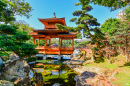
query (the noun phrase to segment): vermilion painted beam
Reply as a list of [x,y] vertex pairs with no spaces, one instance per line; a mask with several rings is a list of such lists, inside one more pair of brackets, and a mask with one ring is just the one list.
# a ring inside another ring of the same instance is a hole
[[49,39],[49,47],[51,47],[51,39]]
[[74,50],[74,37],[72,40],[72,47]]

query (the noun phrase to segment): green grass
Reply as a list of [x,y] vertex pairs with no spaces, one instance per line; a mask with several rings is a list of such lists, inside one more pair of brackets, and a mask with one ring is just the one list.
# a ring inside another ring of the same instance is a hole
[[121,68],[118,74],[117,74],[114,76],[118,79],[112,83],[116,84],[114,85],[123,86],[130,86],[130,66],[124,67],[126,66],[122,67]]
[[118,57],[114,57],[115,60],[113,64],[110,64],[105,58],[104,62],[96,63],[85,64],[85,66],[92,67],[106,68],[111,69],[115,69],[113,70],[119,69],[118,72],[119,73],[115,75],[116,80],[115,78],[115,80],[111,80],[112,83],[116,86],[130,86],[130,63],[125,63],[125,57],[121,55],[116,56]]
[[113,83],[114,84],[118,86],[130,86],[130,75],[129,75],[125,73],[120,72],[120,73],[115,75],[115,77],[118,79],[116,81],[112,81]]
[[102,68],[110,68],[114,69],[118,68],[119,65],[115,63],[111,64],[105,59],[104,62],[98,63],[85,64],[85,66],[92,66]]

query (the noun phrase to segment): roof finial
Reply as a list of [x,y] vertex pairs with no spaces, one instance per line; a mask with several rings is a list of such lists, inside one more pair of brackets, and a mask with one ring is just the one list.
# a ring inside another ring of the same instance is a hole
[[54,17],[52,18],[56,18],[55,13],[54,11]]

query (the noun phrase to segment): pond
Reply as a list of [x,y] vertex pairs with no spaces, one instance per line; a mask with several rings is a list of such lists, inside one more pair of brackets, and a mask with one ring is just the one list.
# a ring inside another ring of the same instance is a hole
[[46,60],[37,60],[36,63],[32,68],[32,70],[38,73],[42,73],[43,79],[43,80],[45,84],[44,86],[51,86],[55,83],[59,83],[60,85],[61,86],[75,86],[76,81],[75,83],[74,78],[77,74],[72,70],[68,67],[67,66],[64,62],[67,60],[62,60],[62,61],[54,59],[48,59]]

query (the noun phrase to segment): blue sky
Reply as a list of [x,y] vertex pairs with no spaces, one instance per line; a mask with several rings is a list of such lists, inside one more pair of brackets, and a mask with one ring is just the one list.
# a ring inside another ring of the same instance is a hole
[[[72,15],[72,14],[74,11],[82,9],[81,8],[81,6],[75,6],[73,5],[79,1],[77,0],[26,0],[29,4],[30,2],[31,7],[34,9],[31,13],[32,16],[28,19],[25,17],[16,16],[16,19],[19,20],[23,20],[30,25],[30,26],[35,28],[36,29],[43,29],[44,27],[44,26],[40,21],[39,23],[38,18],[51,18],[55,15],[53,15],[54,11],[56,13],[56,17],[59,18],[65,17],[65,19],[67,26],[71,26],[74,27],[76,26],[75,23],[68,21],[75,16]],[[111,18],[116,18],[116,14],[117,15],[119,10],[114,11],[110,12],[110,9],[106,7],[95,5],[91,4],[91,5],[93,8],[93,9],[89,14],[93,15],[97,19],[100,24],[103,24],[107,19],[113,17]]]

